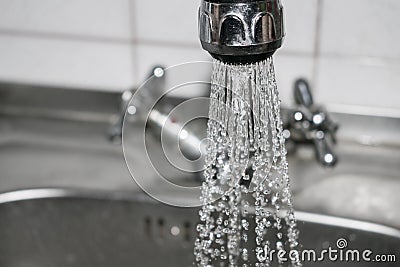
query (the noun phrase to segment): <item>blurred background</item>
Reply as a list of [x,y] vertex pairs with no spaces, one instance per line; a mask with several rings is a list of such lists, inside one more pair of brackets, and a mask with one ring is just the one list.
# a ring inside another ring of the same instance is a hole
[[[190,61],[210,60],[209,55],[201,49],[198,38],[197,13],[199,2],[195,0],[185,1],[178,0],[162,1],[122,0],[0,0],[0,81],[108,91],[121,91],[138,86],[144,81],[150,68],[156,64],[169,66]],[[400,81],[400,38],[398,32],[400,3],[396,0],[287,0],[284,1],[287,35],[283,48],[278,51],[275,57],[280,92],[285,103],[290,101],[292,84],[295,78],[304,77],[311,82],[316,98],[332,109],[349,110],[374,113],[389,112],[399,115],[400,103],[399,85]]]

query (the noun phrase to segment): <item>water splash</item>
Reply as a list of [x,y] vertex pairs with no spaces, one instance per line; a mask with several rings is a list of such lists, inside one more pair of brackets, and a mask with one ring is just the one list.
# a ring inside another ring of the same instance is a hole
[[[254,266],[258,267],[271,266],[272,262],[269,252],[283,250],[287,252],[298,249],[298,232],[292,205],[285,144],[280,113],[280,106],[272,57],[267,60],[247,65],[229,65],[216,60],[213,69],[207,137],[209,141],[207,149],[205,176],[205,180],[202,186],[202,208],[199,213],[201,222],[197,225],[198,237],[195,242],[194,254],[197,266]],[[283,262],[278,262],[279,266],[301,266],[298,258]]]

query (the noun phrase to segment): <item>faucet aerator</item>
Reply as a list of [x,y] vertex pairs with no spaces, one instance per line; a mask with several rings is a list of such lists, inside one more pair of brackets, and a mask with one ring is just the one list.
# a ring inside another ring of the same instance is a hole
[[210,53],[212,57],[227,63],[236,64],[244,64],[257,62],[272,56],[277,49],[281,47],[284,37],[283,8],[279,0],[203,0],[200,7],[199,14],[199,30],[200,40],[203,48]]

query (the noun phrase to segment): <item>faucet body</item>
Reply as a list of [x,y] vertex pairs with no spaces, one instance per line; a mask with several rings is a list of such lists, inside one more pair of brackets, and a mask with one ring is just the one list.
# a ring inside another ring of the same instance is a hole
[[[287,109],[282,109],[283,119],[283,123],[288,146],[294,148],[299,145],[310,144],[315,148],[316,158],[318,162],[324,166],[330,167],[335,165],[337,161],[337,157],[334,152],[333,147],[336,142],[335,136],[338,126],[330,117],[327,111],[321,106],[314,103],[310,88],[306,80],[302,79],[298,79],[295,83],[293,92],[296,104],[293,108]],[[149,106],[156,100],[152,94],[152,92],[162,91],[165,86],[165,74],[162,67],[155,67],[149,75],[154,77],[145,84],[146,88],[139,97],[132,102],[133,92],[129,90],[124,92],[121,96],[121,112],[109,129],[108,136],[111,141],[120,144],[124,119],[126,112],[130,113],[135,112],[134,118],[141,120],[147,120],[150,132],[159,136],[162,128],[166,139],[175,140],[180,134],[181,130],[184,129],[187,137],[180,141],[180,148],[182,153],[188,158],[193,160],[198,158],[206,152],[201,138],[206,131],[206,123],[202,124],[197,124],[196,127],[188,127],[178,122],[171,124],[165,124],[169,119],[165,111],[156,106],[147,117],[142,114],[142,110]]]
[[280,0],[203,0],[199,10],[199,34],[202,47],[207,51],[215,58],[228,63],[239,64],[251,63],[263,60],[273,55],[276,50],[281,47],[284,36],[283,9]]
[[151,106],[156,99],[154,93],[161,90],[165,87],[165,78],[164,67],[160,66],[155,66],[148,75],[149,79],[144,85],[147,89],[141,90],[141,94],[135,99],[134,103],[131,103],[134,95],[134,90],[128,90],[124,91],[121,95],[120,111],[115,120],[111,125],[107,133],[109,140],[117,144],[121,144],[122,134],[122,130],[125,116],[126,112],[136,114],[135,118],[140,119],[146,119],[142,117],[147,114],[141,114],[142,107]]
[[[281,47],[285,34],[284,29],[283,8],[280,0],[203,0],[199,10],[199,34],[202,47],[215,58],[229,64],[247,64],[263,60],[273,55],[277,49]],[[332,121],[323,107],[314,104],[308,83],[300,78],[295,84],[294,92],[296,107],[288,112],[288,116],[284,117],[284,124],[288,138],[288,142],[296,144],[305,143],[310,143],[314,145],[317,159],[323,166],[332,166],[336,164],[337,158],[331,148],[336,141],[335,136],[338,126]]]
[[337,157],[332,148],[336,142],[336,138],[335,136],[339,126],[331,119],[324,107],[314,104],[313,98],[311,92],[308,82],[303,79],[299,79],[295,82],[294,89],[294,98],[296,103],[295,107],[286,112],[286,116],[284,118],[284,126],[286,133],[287,141],[297,144],[310,144],[314,146],[317,161],[324,166],[331,167],[337,163]]
[[[163,92],[166,86],[166,74],[164,66],[155,66],[149,73],[149,78],[143,85],[144,87],[136,97],[134,97],[135,92],[132,90],[126,90],[121,94],[120,113],[118,114],[108,130],[108,139],[114,143],[121,145],[124,120],[128,121],[125,114],[133,115],[129,119],[146,121],[150,131],[154,135],[168,141],[176,140],[178,136],[182,135],[181,131],[184,130],[186,138],[179,138],[179,148],[185,157],[193,161],[201,157],[205,152],[205,148],[201,138],[202,134],[205,130],[206,124],[198,123],[198,127],[177,121],[170,122],[173,118],[173,114],[168,114],[173,107],[166,104],[157,97],[157,92]],[[142,110],[148,110],[156,101],[157,103],[148,114]]]

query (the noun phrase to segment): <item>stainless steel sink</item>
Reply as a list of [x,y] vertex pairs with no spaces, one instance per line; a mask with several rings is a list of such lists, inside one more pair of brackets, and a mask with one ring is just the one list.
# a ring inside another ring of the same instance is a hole
[[107,124],[101,123],[74,122],[58,120],[22,118],[18,117],[2,117],[0,125],[0,192],[36,187],[68,187],[101,190],[137,190],[137,187],[130,176],[123,159],[121,148],[106,141],[104,132],[107,128]]
[[[158,203],[143,195],[130,176],[123,160],[121,148],[107,142],[105,136],[109,125],[107,120],[89,121],[82,119],[82,114],[72,113],[80,120],[40,117],[25,117],[33,112],[20,112],[16,115],[0,117],[0,267],[93,266],[190,266],[193,261],[193,246],[197,216],[197,209],[175,208]],[[348,119],[340,118],[339,145],[335,148],[340,160],[335,169],[324,169],[315,162],[313,150],[302,148],[288,157],[295,205],[299,222],[300,240],[305,249],[321,249],[330,246],[334,247],[339,237],[348,240],[350,248],[369,249],[377,253],[400,255],[400,212],[398,208],[400,179],[400,151],[398,141],[399,119],[377,122],[366,116]],[[363,263],[337,263],[327,262],[308,263],[303,266],[370,266]],[[367,140],[371,145],[361,145],[350,138],[361,135],[371,136]],[[174,181],[183,184],[199,184],[198,180],[190,179],[186,176]],[[382,140],[389,140],[398,144],[374,145],[384,128]],[[398,262],[381,264],[374,266],[398,266]],[[142,155],[137,155],[139,170],[141,166]],[[58,189],[29,189],[34,187],[39,188],[53,187]],[[82,104],[92,103],[90,97]],[[80,97],[71,97],[73,103]],[[160,165],[164,172],[167,167]]]
[[400,211],[398,207],[400,200],[400,175],[400,149],[395,146],[367,146],[349,142],[342,142],[336,147],[340,162],[332,169],[328,169],[317,166],[312,162],[313,153],[304,149],[289,158],[289,166],[294,194],[294,203],[297,210],[305,211],[368,221],[388,225],[400,229]]
[[[195,227],[197,220],[197,209],[177,208],[160,204],[141,194],[105,193],[59,189],[31,189],[0,194],[0,266],[4,267],[41,266],[39,267],[88,266],[161,266],[168,267],[191,266],[193,262],[193,244],[195,236]],[[297,216],[301,233],[300,240],[304,249],[315,249],[319,251],[330,246],[336,249],[336,242],[340,237],[348,240],[349,248],[364,250],[368,249],[376,253],[398,253],[400,246],[400,230],[363,222],[308,213],[298,212]],[[384,266],[378,264],[325,262],[308,263],[303,266]],[[398,263],[385,263],[385,266],[398,266]]]

